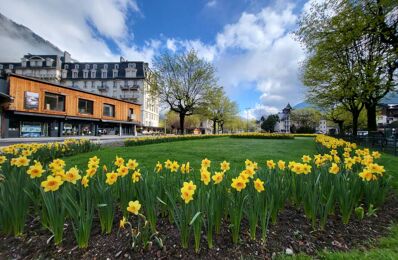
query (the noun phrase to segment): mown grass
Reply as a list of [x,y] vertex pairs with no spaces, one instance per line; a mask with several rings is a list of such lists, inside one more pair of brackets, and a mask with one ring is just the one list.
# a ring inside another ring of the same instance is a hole
[[[246,159],[254,160],[263,166],[266,159],[280,160],[299,160],[303,154],[311,155],[317,153],[315,143],[311,137],[297,137],[293,140],[246,139],[241,139],[225,137],[212,139],[184,141],[146,145],[133,147],[120,147],[106,148],[95,151],[66,158],[67,166],[77,165],[81,168],[85,167],[89,158],[96,155],[101,159],[101,164],[110,164],[114,159],[116,155],[124,157],[126,159],[132,158],[138,161],[142,170],[152,170],[157,161],[163,162],[168,159],[183,162],[189,161],[194,168],[198,168],[202,159],[206,157],[212,160],[213,165],[225,160],[230,162],[233,168],[237,167],[241,168]],[[348,252],[320,252],[317,258],[326,259],[398,259],[398,225],[394,225],[389,236],[381,239],[372,247],[365,251],[356,250],[352,250]],[[393,155],[383,154],[380,163],[385,166],[387,173],[392,176],[392,181],[395,191],[398,191],[398,157]],[[309,259],[312,257],[301,254],[292,257],[284,255],[279,256],[280,258]]]
[[316,152],[315,146],[313,138],[300,137],[293,140],[253,139],[245,139],[237,138],[221,137],[212,139],[181,141],[169,143],[163,143],[129,147],[114,147],[101,149],[97,151],[69,157],[66,160],[68,166],[76,165],[82,168],[85,167],[89,158],[96,155],[101,159],[101,164],[109,164],[114,160],[116,155],[120,156],[126,159],[136,159],[140,164],[141,170],[152,170],[157,161],[163,162],[168,159],[172,160],[176,160],[181,163],[189,161],[194,168],[198,168],[202,159],[207,158],[211,160],[214,165],[218,164],[224,160],[230,162],[232,167],[242,167],[246,159],[253,160],[264,166],[265,160],[269,159],[278,160],[299,160],[304,153],[310,155]]

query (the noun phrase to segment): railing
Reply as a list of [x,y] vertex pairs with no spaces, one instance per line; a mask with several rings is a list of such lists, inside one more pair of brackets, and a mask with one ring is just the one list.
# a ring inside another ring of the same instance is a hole
[[341,138],[347,141],[353,142],[360,146],[367,147],[369,148],[378,150],[398,156],[398,140],[397,135],[395,135],[387,137],[381,135],[375,136],[370,135],[367,135],[363,136],[342,136],[338,137]]

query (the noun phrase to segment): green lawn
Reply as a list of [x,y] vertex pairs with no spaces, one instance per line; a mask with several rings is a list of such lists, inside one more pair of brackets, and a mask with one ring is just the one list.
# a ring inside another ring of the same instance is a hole
[[182,141],[129,147],[114,147],[101,149],[101,150],[66,158],[67,166],[76,165],[80,167],[85,167],[88,159],[92,156],[97,155],[101,160],[101,164],[110,164],[114,159],[116,155],[120,156],[126,159],[136,159],[140,164],[142,171],[146,168],[152,170],[157,161],[163,162],[168,159],[183,162],[189,161],[194,168],[198,167],[202,159],[206,157],[215,163],[218,163],[226,160],[230,162],[232,167],[238,167],[244,165],[244,160],[249,159],[264,164],[267,159],[299,160],[303,154],[313,154],[316,152],[313,138],[297,138],[294,140],[248,139],[222,137],[218,138],[199,140]]
[[[189,161],[194,168],[198,168],[202,159],[206,157],[210,159],[214,163],[218,163],[224,160],[231,162],[232,168],[237,167],[242,167],[245,159],[250,159],[264,165],[265,160],[270,159],[278,160],[282,159],[287,161],[292,160],[299,160],[303,154],[311,155],[316,153],[316,148],[313,138],[297,138],[290,140],[250,139],[243,139],[224,137],[211,139],[173,142],[147,145],[132,147],[119,147],[105,148],[97,151],[66,158],[67,166],[71,166],[76,165],[80,167],[85,167],[89,158],[95,155],[99,156],[101,160],[101,164],[110,164],[114,159],[116,155],[124,157],[126,159],[137,159],[142,170],[148,169],[152,170],[157,160],[162,162],[168,159],[175,160],[182,162]],[[339,252],[320,252],[319,258],[330,259],[398,259],[398,225],[394,225],[392,229],[392,234],[388,237],[381,239],[379,243],[374,247],[365,252],[354,250],[345,253]],[[383,154],[380,163],[386,167],[387,174],[394,176],[393,183],[396,191],[398,188],[398,157],[390,155]],[[294,258],[301,259],[307,259],[310,257],[303,255],[298,255]],[[286,256],[281,258],[292,258]]]

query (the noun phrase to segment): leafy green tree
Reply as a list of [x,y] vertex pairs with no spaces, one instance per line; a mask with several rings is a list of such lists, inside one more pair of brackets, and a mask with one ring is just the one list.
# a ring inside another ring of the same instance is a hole
[[194,114],[199,107],[206,103],[206,99],[208,92],[212,90],[216,84],[214,69],[212,65],[204,60],[198,57],[195,51],[192,50],[186,53],[172,55],[168,53],[161,54],[155,58],[153,76],[150,83],[152,87],[151,90],[153,94],[159,96],[160,101],[168,105],[170,109],[178,114],[179,118],[179,125],[180,133],[184,135],[185,118]]
[[295,126],[299,128],[301,127],[309,129],[315,129],[319,124],[319,122],[321,118],[321,113],[317,110],[313,108],[305,108],[301,109],[296,109],[291,112],[291,120],[295,125]]
[[274,114],[275,115],[270,115],[263,121],[261,125],[261,129],[268,132],[274,132],[274,131],[276,124],[279,120],[279,119],[278,115]]
[[376,105],[379,100],[396,86],[396,78],[394,74],[397,67],[397,44],[393,42],[397,35],[397,16],[392,15],[394,8],[396,13],[397,2],[390,0],[377,0],[353,1],[347,0],[333,1],[329,0],[321,4],[316,4],[312,7],[312,11],[301,17],[300,28],[296,33],[299,39],[307,48],[309,55],[303,67],[303,83],[309,87],[308,99],[322,108],[329,107],[333,104],[339,103],[352,114],[353,135],[357,132],[360,113],[365,105],[368,119],[368,129],[372,130],[376,128]]

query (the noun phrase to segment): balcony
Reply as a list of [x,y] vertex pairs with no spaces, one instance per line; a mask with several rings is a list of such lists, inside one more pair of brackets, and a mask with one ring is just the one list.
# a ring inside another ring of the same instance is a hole
[[108,86],[101,85],[96,87],[98,88],[97,89],[100,91],[108,91],[109,87],[108,89]]
[[126,85],[120,85],[120,89],[125,91],[130,89],[129,88],[127,85]]
[[135,84],[131,86],[130,85],[130,90],[138,91],[137,90],[139,89],[139,85]]

